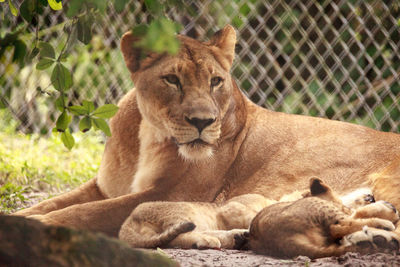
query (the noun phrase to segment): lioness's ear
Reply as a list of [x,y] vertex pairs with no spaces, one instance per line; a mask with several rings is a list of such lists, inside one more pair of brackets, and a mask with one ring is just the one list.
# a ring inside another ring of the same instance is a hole
[[314,177],[310,179],[310,187],[311,195],[314,196],[320,195],[328,192],[330,189],[328,186],[323,183],[323,181],[318,178]]
[[223,54],[230,63],[232,65],[235,53],[236,35],[236,33],[234,29],[231,25],[226,25],[225,27],[214,34],[210,41],[210,44],[220,48]]
[[136,72],[139,68],[140,67],[141,49],[138,48],[134,46],[134,43],[138,41],[139,39],[140,38],[136,37],[129,31],[122,36],[121,41],[121,50],[124,57],[125,62],[128,68],[132,73]]

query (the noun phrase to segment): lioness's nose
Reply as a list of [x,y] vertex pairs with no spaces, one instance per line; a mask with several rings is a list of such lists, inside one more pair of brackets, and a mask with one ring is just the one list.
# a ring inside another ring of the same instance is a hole
[[203,129],[215,122],[215,119],[203,119],[195,118],[197,117],[191,118],[185,117],[185,120],[190,124],[194,126],[198,129],[199,133],[201,133]]

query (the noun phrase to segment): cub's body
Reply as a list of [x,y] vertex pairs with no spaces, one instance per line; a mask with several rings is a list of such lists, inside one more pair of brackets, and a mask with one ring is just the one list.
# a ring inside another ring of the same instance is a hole
[[233,198],[225,203],[219,204],[199,202],[149,202],[141,204],[134,210],[122,226],[119,234],[119,238],[128,242],[131,246],[136,247],[150,248],[159,247],[168,247],[191,248],[196,247],[219,248],[232,248],[241,244],[235,244],[235,236],[240,235],[247,231],[251,221],[258,212],[265,207],[276,202],[256,194],[247,194]]
[[[292,202],[283,202],[274,204],[265,208],[257,214],[250,226],[250,248],[256,252],[278,257],[292,257],[303,255],[313,258],[332,256],[337,256],[349,251],[362,252],[382,251],[399,249],[399,240],[392,231],[396,227],[392,224],[397,222],[399,218],[398,213],[394,207],[389,203],[381,201],[363,206],[355,210],[344,206],[341,201],[328,186],[318,179],[311,179],[311,196]],[[364,235],[360,234],[365,226],[372,227]],[[362,202],[354,197],[354,205],[359,206]],[[361,245],[367,243],[371,251]],[[375,228],[385,229],[384,231]]]

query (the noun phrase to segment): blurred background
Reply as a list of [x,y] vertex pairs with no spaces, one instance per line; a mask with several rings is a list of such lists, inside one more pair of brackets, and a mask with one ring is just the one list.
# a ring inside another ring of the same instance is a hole
[[252,0],[250,1],[210,1],[199,4],[197,0],[192,3],[198,15],[192,18],[173,16],[174,19],[179,20],[185,25],[185,33],[195,37],[208,36],[218,28],[227,23],[234,25],[238,33],[237,56],[232,72],[241,87],[254,102],[269,109],[291,113],[325,117],[338,120],[353,122],[386,131],[399,131],[400,107],[400,82],[399,78],[400,64],[400,5],[399,1],[341,0],[262,1]]
[[[400,75],[400,2],[396,0],[391,1],[371,0],[327,0],[323,1],[305,0],[276,0],[264,1],[258,0],[240,1],[208,0],[204,1],[183,1],[195,12],[183,12],[174,8],[169,9],[167,14],[169,18],[183,25],[182,33],[204,41],[227,23],[231,24],[237,29],[238,41],[236,49],[237,53],[232,73],[240,86],[254,102],[272,110],[323,117],[357,123],[381,130],[398,132],[400,128]],[[122,13],[118,14],[110,6],[95,26],[92,40],[88,46],[79,45],[68,59],[67,65],[72,69],[74,84],[69,93],[71,104],[79,104],[82,99],[89,99],[98,104],[115,103],[133,86],[119,50],[119,40],[122,34],[137,23],[146,23],[149,19],[142,1],[131,1]],[[0,96],[3,108],[8,108],[7,112],[2,112],[2,123],[17,122],[17,130],[27,133],[48,133],[54,125],[56,111],[53,102],[36,87],[47,88],[50,82],[50,72],[37,71],[32,64],[21,68],[11,60],[13,54],[11,50],[0,59]],[[66,20],[64,13],[49,9],[42,20],[48,27],[43,35],[44,40],[48,39],[55,48],[61,47],[67,35],[62,32],[62,22]],[[27,35],[25,40],[29,48],[34,38]],[[14,24],[1,25],[2,33]]]

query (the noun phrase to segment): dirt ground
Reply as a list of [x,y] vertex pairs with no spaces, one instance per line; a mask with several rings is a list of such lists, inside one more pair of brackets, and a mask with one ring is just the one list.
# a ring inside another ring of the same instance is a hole
[[192,249],[188,250],[178,249],[163,249],[163,251],[179,262],[182,267],[201,266],[233,266],[237,267],[244,266],[300,266],[349,266],[353,267],[376,266],[400,266],[400,256],[380,253],[368,255],[361,255],[357,253],[348,253],[339,257],[333,257],[323,258],[311,261],[308,257],[301,256],[291,260],[283,260],[255,254],[250,251],[226,250],[198,250]]

